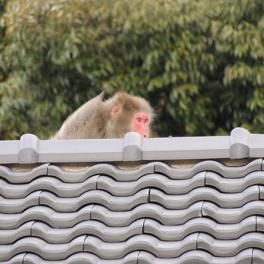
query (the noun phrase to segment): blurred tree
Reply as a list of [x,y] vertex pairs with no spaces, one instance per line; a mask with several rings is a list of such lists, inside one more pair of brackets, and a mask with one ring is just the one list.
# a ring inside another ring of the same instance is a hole
[[47,137],[58,128],[65,117],[83,102],[104,90],[109,94],[121,89],[140,95],[151,101],[157,113],[156,131],[159,136],[176,135],[195,135],[222,134],[239,125],[244,126],[252,131],[264,132],[264,117],[262,113],[264,105],[263,74],[264,4],[263,0],[201,0],[197,1],[189,0],[71,0],[13,0],[8,3],[3,19],[5,44],[1,60],[5,75],[0,84],[1,107],[0,112],[0,137],[5,138],[17,138],[21,134],[27,132],[34,133],[41,137]]
[[218,126],[217,131],[229,130],[237,126],[242,126],[251,130],[264,133],[264,1],[260,0],[237,0],[233,1],[229,0],[221,3],[215,10],[215,15],[213,16],[211,28],[211,35],[214,42],[215,52],[215,57],[218,58],[218,63],[217,72],[220,74],[213,77],[221,83],[218,99],[220,103],[217,115],[218,115],[216,122]]

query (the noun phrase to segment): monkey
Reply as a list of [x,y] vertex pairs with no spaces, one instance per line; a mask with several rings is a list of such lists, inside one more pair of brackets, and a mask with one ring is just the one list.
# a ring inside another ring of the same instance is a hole
[[54,139],[77,139],[84,138],[82,139],[91,138],[122,138],[126,133],[131,131],[139,133],[143,137],[149,137],[150,133],[150,127],[152,123],[154,114],[153,113],[153,109],[147,101],[141,97],[137,96],[132,96],[125,92],[119,92],[107,100],[104,100],[104,92],[103,92],[85,103],[68,117],[53,138]]

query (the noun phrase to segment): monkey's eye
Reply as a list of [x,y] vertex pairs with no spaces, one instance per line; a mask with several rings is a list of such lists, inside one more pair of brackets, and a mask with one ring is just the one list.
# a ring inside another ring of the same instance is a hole
[[138,117],[136,118],[137,122],[141,123],[142,122],[142,118],[140,117]]

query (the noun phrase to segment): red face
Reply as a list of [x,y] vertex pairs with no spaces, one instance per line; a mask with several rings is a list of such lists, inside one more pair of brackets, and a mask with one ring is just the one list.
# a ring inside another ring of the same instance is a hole
[[137,112],[132,116],[131,123],[131,127],[133,131],[138,133],[142,136],[145,137],[149,137],[149,121],[148,114],[144,112]]

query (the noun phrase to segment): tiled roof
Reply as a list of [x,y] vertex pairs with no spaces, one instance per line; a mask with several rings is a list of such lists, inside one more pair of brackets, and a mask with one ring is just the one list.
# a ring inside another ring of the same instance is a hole
[[[181,163],[155,161],[142,163],[136,167],[114,163],[96,163],[82,166],[65,164],[37,163],[33,165],[20,165],[15,162],[2,162],[0,170],[0,263],[47,264],[63,263],[108,264],[177,264],[181,263],[204,264],[264,264],[264,175],[262,158],[244,160],[240,162],[229,160],[213,160],[209,158],[202,161],[191,161],[188,166]],[[252,146],[250,140],[248,151]],[[15,144],[11,141],[4,144]],[[47,141],[48,145],[54,143]]]

